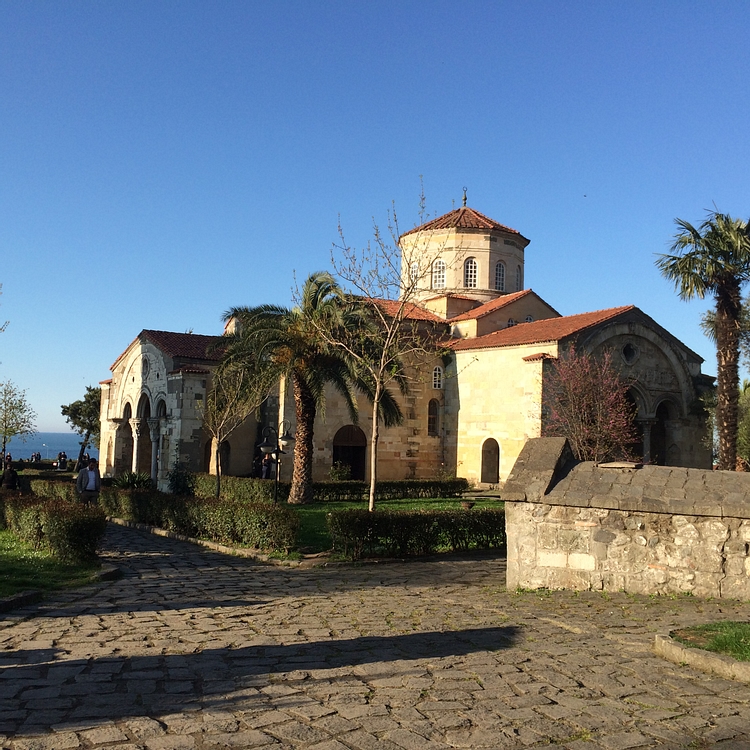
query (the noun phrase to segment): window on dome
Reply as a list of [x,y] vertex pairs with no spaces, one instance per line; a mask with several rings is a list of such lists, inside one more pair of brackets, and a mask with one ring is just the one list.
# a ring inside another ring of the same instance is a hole
[[512,318],[509,318],[508,320],[507,327],[512,327],[516,325],[516,321]]
[[412,284],[415,284],[419,278],[419,273],[420,271],[419,264],[416,260],[410,264],[410,280]]
[[433,262],[432,267],[432,289],[443,289],[446,285],[446,263],[442,260],[438,259]]
[[433,389],[439,390],[443,388],[443,370],[441,366],[437,366],[433,369],[432,384]]
[[477,288],[477,263],[475,258],[468,258],[464,264],[464,288]]
[[516,291],[521,291],[523,287],[522,286],[522,273],[521,268],[519,265],[516,270]]
[[505,265],[502,261],[496,262],[495,271],[495,289],[499,291],[505,291]]
[[533,318],[531,315],[527,315],[529,316],[526,316],[525,321],[527,323],[533,322]]

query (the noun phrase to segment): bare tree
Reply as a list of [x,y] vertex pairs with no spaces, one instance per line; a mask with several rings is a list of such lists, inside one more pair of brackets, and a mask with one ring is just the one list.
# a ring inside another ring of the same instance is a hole
[[212,376],[211,385],[203,407],[203,426],[213,441],[216,472],[216,497],[220,497],[221,487],[221,471],[220,452],[222,443],[249,417],[258,409],[266,398],[275,380],[262,367],[251,368],[228,365],[222,365],[215,370]]
[[[410,380],[418,375],[420,364],[441,352],[447,328],[444,322],[418,303],[429,287],[434,261],[441,257],[446,243],[432,232],[416,229],[401,236],[394,207],[389,213],[386,233],[375,222],[372,240],[363,248],[356,248],[348,244],[339,221],[339,242],[333,247],[332,264],[335,272],[350,293],[349,303],[361,309],[363,324],[353,332],[339,329],[320,332],[330,343],[346,351],[356,371],[362,388],[372,403],[372,435],[370,447],[370,468],[369,509],[374,511],[377,476],[378,450],[381,422],[386,426],[402,423],[404,417],[397,405],[394,389],[407,395]],[[420,226],[424,225],[424,193],[420,197]]]

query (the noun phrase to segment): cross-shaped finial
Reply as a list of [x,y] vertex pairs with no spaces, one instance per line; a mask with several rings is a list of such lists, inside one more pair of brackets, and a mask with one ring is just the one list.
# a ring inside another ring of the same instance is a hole
[[466,207],[467,203],[467,188],[463,186],[463,197],[462,201],[463,207]]

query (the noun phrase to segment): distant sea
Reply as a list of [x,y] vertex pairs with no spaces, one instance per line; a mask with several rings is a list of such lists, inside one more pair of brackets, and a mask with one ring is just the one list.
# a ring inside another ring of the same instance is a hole
[[[18,437],[14,437],[8,444],[6,449],[16,460],[22,458],[27,461],[33,452],[40,452],[42,459],[56,459],[59,452],[65,452],[69,459],[76,459],[80,450],[80,438],[75,432],[71,431],[67,433],[40,432],[28,438],[24,442]],[[87,449],[89,456],[99,458],[99,450],[91,445]]]

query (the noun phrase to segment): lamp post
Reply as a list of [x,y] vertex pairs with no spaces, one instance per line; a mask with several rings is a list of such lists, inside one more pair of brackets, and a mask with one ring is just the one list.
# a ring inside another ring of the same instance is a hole
[[[274,499],[274,504],[277,503],[281,456],[287,452],[282,449],[294,443],[295,439],[291,434],[289,429],[292,425],[286,420],[282,420],[279,424],[277,428],[270,426],[264,428],[262,434],[264,439],[259,448],[263,454],[270,455],[275,464]],[[272,442],[268,439],[271,435],[274,437]]]

